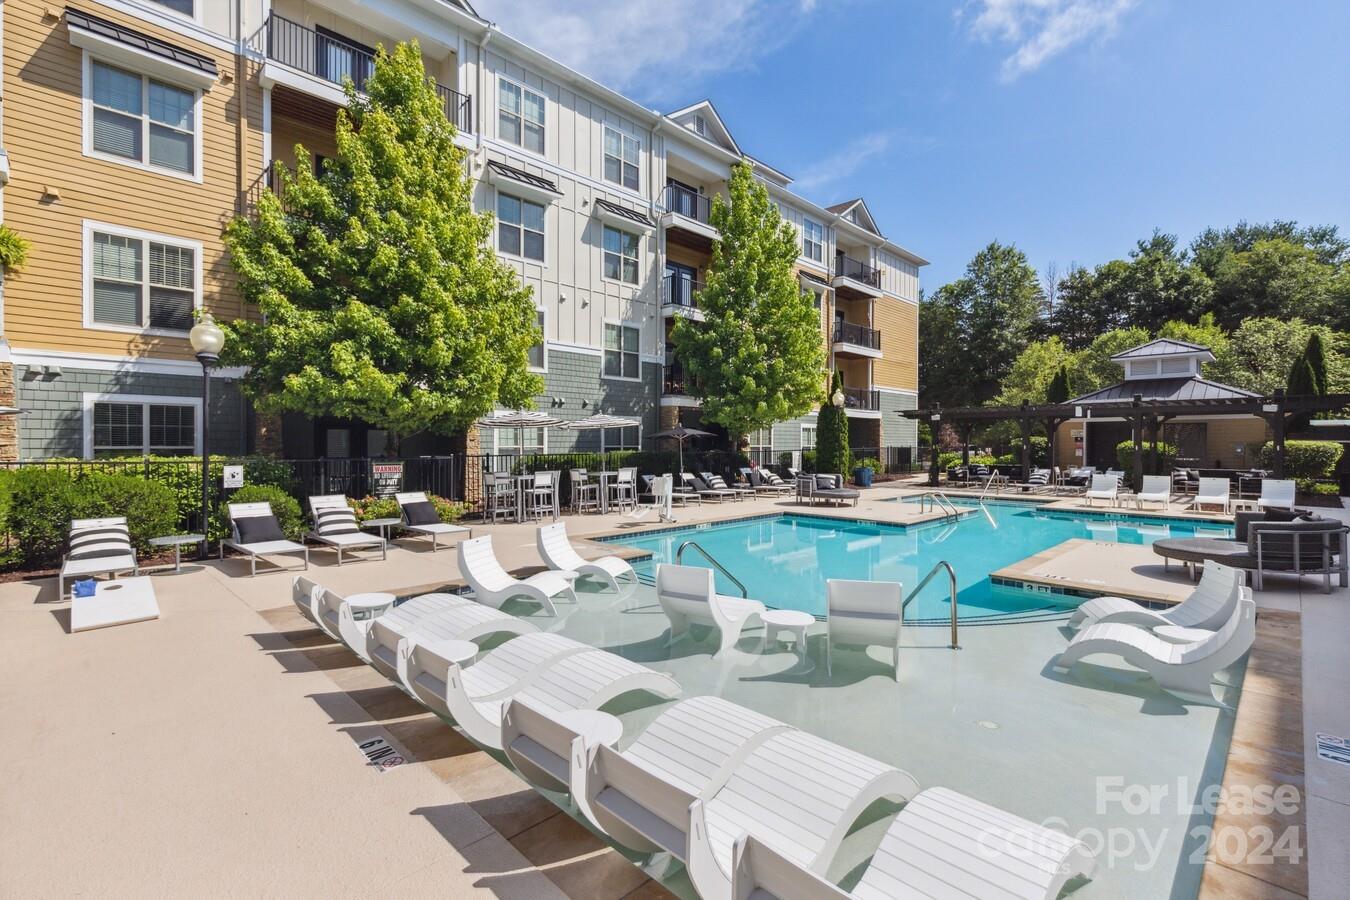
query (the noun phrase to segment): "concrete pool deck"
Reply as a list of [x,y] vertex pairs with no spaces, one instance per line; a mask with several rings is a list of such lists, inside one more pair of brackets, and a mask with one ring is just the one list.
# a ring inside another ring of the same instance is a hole
[[[397,891],[408,896],[596,897],[661,896],[665,891],[497,764],[305,623],[289,603],[290,572],[239,578],[247,565],[229,561],[154,580],[164,617],[152,622],[78,635],[65,634],[65,609],[46,583],[0,585],[3,660],[0,711],[25,750],[0,794],[11,814],[0,828],[9,861],[0,882],[28,895],[90,893],[120,882],[140,894],[339,896]],[[1261,868],[1207,867],[1200,896],[1331,896],[1350,874],[1350,768],[1315,759],[1314,731],[1350,735],[1350,716],[1342,703],[1350,688],[1343,646],[1350,629],[1350,591],[1324,595],[1283,581],[1257,597],[1264,608],[1292,608],[1301,613],[1301,627],[1265,615],[1251,672],[1259,672],[1270,624],[1298,632],[1296,644],[1270,633],[1272,671],[1296,671],[1315,690],[1298,704],[1287,683],[1272,682],[1263,702],[1250,673],[1234,730],[1227,777],[1254,769],[1234,763],[1246,745],[1290,769],[1287,746],[1294,714],[1305,745],[1310,888]],[[408,589],[456,581],[453,549],[433,554],[410,542],[387,561],[332,566],[331,555],[315,549],[311,577],[341,591]],[[508,569],[537,568],[532,525],[475,526],[475,533],[491,533]],[[809,513],[807,507],[758,500],[679,512],[683,524],[778,512]],[[386,736],[408,755],[410,763],[380,774],[367,767],[355,743],[372,735]],[[626,524],[620,517],[568,517],[573,534],[613,532]],[[870,498],[860,504],[857,517],[883,521],[899,505]],[[780,670],[788,654],[767,654],[763,664]],[[679,663],[703,670],[706,655]],[[848,506],[825,514],[853,517]]]

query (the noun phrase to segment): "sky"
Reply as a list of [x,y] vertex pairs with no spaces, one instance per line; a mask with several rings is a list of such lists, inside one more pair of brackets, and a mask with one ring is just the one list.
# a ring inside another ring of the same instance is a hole
[[1280,218],[1350,227],[1350,53],[1344,51],[1350,16],[1348,0],[475,0],[476,9],[507,32],[651,108],[667,111],[710,97],[743,150],[795,178],[794,190],[821,205],[863,195],[887,238],[931,261],[920,274],[926,293],[959,276],[973,254],[993,240],[1017,244],[1039,271],[1121,258],[1157,228],[1188,241],[1206,227]]

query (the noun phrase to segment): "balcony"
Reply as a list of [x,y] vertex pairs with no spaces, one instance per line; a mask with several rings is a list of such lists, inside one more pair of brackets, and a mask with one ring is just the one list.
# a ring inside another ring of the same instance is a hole
[[[264,32],[264,51],[268,60],[261,77],[265,85],[278,84],[311,94],[339,105],[346,104],[342,86],[348,77],[360,91],[374,70],[374,56],[370,51],[338,36],[320,32],[273,13],[269,15]],[[473,133],[472,98],[437,83],[436,91],[442,102],[448,119],[463,133]]]
[[661,310],[664,317],[682,316],[703,322],[704,315],[697,307],[696,296],[704,287],[703,283],[685,275],[668,274],[663,277],[661,288]]
[[831,284],[842,299],[867,298],[874,298],[882,296],[880,270],[841,253],[836,256],[835,272]]
[[873,358],[882,358],[880,330],[844,321],[836,321],[833,328],[832,339],[832,349],[837,355]]
[[880,391],[872,389],[844,387],[842,391],[845,399],[844,407],[846,412],[880,412]]
[[711,200],[707,196],[675,184],[668,184],[662,194],[661,207],[661,223],[665,229],[668,240],[699,252],[709,252],[713,240],[718,237],[718,232],[710,223]]
[[686,376],[681,365],[677,364],[666,365],[663,371],[662,394],[659,403],[663,406],[699,407],[700,403],[689,394],[689,388]]

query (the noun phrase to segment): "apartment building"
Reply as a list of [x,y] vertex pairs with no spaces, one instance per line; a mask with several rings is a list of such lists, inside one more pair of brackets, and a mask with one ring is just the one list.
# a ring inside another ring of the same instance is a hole
[[[34,242],[30,263],[6,280],[0,312],[0,401],[25,409],[9,433],[0,428],[0,458],[197,452],[202,434],[201,373],[186,340],[194,308],[228,319],[250,314],[238,295],[220,236],[225,223],[270,184],[270,162],[294,165],[296,143],[317,157],[332,155],[342,81],[368,78],[375,47],[415,38],[466,150],[480,208],[496,214],[495,249],[532,289],[545,339],[530,358],[546,384],[537,406],[567,420],[602,412],[639,418],[644,428],[604,434],[557,429],[404,439],[403,455],[467,447],[493,453],[636,447],[660,427],[700,420],[667,339],[674,316],[700,316],[695,299],[717,236],[708,219],[712,196],[725,192],[731,166],[746,155],[710,101],[669,112],[652,111],[503,34],[463,2],[435,0],[74,0],[65,7],[29,0],[0,4],[3,53],[0,189],[4,221]],[[914,425],[897,414],[917,401],[917,306],[921,257],[886,239],[862,198],[822,208],[793,193],[790,177],[754,159],[756,173],[801,237],[799,279],[816,300],[831,367],[842,371],[854,447],[914,447]],[[239,371],[216,369],[209,418],[212,450],[229,454],[265,449],[292,457],[383,456],[389,436],[365,423],[290,415],[278,422],[254,415],[236,387]],[[756,450],[790,452],[814,446],[814,415],[751,436]]]

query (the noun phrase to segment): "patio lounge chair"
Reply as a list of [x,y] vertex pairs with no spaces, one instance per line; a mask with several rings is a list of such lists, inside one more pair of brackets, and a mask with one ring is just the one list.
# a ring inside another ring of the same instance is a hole
[[1184,601],[1166,610],[1151,609],[1129,599],[1112,596],[1097,597],[1086,601],[1077,607],[1067,623],[1072,627],[1085,627],[1101,622],[1130,624],[1146,628],[1168,625],[1213,630],[1220,628],[1231,616],[1233,609],[1246,593],[1244,571],[1209,560],[1204,563],[1204,573],[1198,585]]
[[818,474],[812,475],[804,474],[797,477],[797,500],[804,500],[813,506],[818,499],[828,502],[842,503],[847,500],[851,501],[853,506],[857,505],[860,494],[858,490],[844,486],[843,475]]
[[345,494],[309,496],[309,503],[315,527],[308,533],[307,538],[334,548],[337,553],[338,565],[342,566],[344,550],[353,550],[367,548],[378,548],[381,552],[381,559],[387,559],[386,542],[378,536],[363,532],[358,525],[354,512],[347,503]]
[[441,522],[435,507],[424,492],[402,492],[394,495],[400,506],[402,521],[401,528],[417,535],[431,536],[434,553],[438,548],[438,538],[443,535],[461,535],[466,539],[472,537],[472,530],[468,527]]
[[443,717],[451,717],[446,697],[449,686],[449,675],[452,665],[458,673],[455,689],[461,694],[461,701],[467,703],[516,691],[551,663],[569,655],[590,651],[592,647],[561,635],[535,631],[510,639],[484,654],[471,666],[461,670],[457,664],[443,655],[435,642],[405,642],[399,652],[398,675],[403,687],[422,704]]
[[793,487],[785,483],[780,479],[775,483],[769,481],[765,474],[766,470],[759,468],[743,468],[740,471],[753,491],[757,494],[765,494],[782,495],[792,493]]
[[541,557],[551,570],[575,572],[584,578],[588,576],[599,580],[616,592],[622,593],[636,590],[637,576],[630,564],[616,556],[610,555],[587,561],[577,553],[567,537],[565,521],[539,527],[536,532],[537,548]]
[[885,646],[892,650],[893,675],[898,682],[903,587],[899,582],[880,582],[827,579],[826,658],[827,675],[832,671],[832,645],[836,643],[846,645]]
[[1096,863],[1084,842],[943,787],[924,789],[892,821],[857,885],[848,892],[801,866],[751,832],[736,840],[732,864],[735,900],[874,900],[973,897],[983,900],[1056,900],[1069,880],[1090,878]]
[[715,489],[709,486],[705,481],[690,473],[681,473],[681,479],[686,488],[697,494],[700,498],[722,502],[728,499],[737,499],[736,492],[724,489]]
[[1296,482],[1292,480],[1284,480],[1264,479],[1261,484],[1261,495],[1257,502],[1257,506],[1262,509],[1270,508],[1285,509],[1293,509],[1296,501]]
[[1170,476],[1162,475],[1147,475],[1143,477],[1140,491],[1135,494],[1136,507],[1142,508],[1142,504],[1146,502],[1162,503],[1164,510],[1170,509],[1170,504],[1172,485],[1172,480]]
[[722,476],[706,471],[699,474],[711,489],[730,491],[739,499],[744,499],[755,496],[753,488],[736,486],[728,484]]
[[[678,502],[683,505],[691,501],[698,502],[701,506],[702,498],[685,484],[672,484],[672,502]],[[655,493],[655,480],[657,476],[644,474],[640,477],[644,487],[639,495],[639,499],[646,497],[651,498],[654,502],[658,499]]]
[[1084,495],[1088,506],[1092,506],[1094,500],[1102,500],[1110,504],[1114,504],[1117,498],[1119,486],[1119,478],[1115,475],[1108,474],[1104,475],[1093,475],[1090,486]]
[[690,623],[707,625],[717,630],[720,638],[716,657],[735,645],[746,627],[760,623],[760,617],[766,609],[759,601],[716,594],[713,570],[707,568],[669,564],[657,564],[655,582],[658,602],[670,623],[670,643],[687,634]]
[[219,551],[220,558],[224,560],[226,548],[232,549],[247,556],[250,563],[251,577],[256,576],[256,566],[259,558],[272,555],[303,554],[304,568],[309,568],[308,547],[286,539],[268,502],[254,502],[249,503],[231,503],[227,505],[232,535],[230,539],[221,539]]
[[371,620],[362,657],[389,680],[401,683],[400,663],[412,654],[412,646],[423,643],[434,644],[444,641],[475,641],[498,634],[519,635],[537,632],[538,628],[530,622],[457,595],[434,594],[423,596],[438,598],[441,602],[437,608],[419,609],[403,616],[405,609],[417,603],[422,597],[412,598],[383,615]]
[[1197,510],[1204,506],[1219,506],[1226,515],[1230,510],[1230,499],[1231,483],[1229,479],[1225,478],[1201,477],[1199,481],[1196,494],[1192,502],[1192,509]]
[[565,598],[575,603],[577,599],[571,584],[556,572],[540,572],[522,580],[515,579],[503,569],[492,548],[492,537],[488,536],[461,541],[457,547],[460,572],[471,589],[475,600],[499,609],[508,599],[518,597],[536,601],[548,615],[557,615],[553,598]]
[[1252,646],[1255,636],[1255,603],[1250,597],[1244,597],[1234,608],[1227,622],[1204,638],[1188,643],[1171,643],[1138,626],[1116,622],[1094,624],[1082,630],[1054,662],[1054,669],[1067,673],[1073,664],[1090,655],[1104,653],[1120,656],[1124,661],[1147,672],[1163,689],[1184,700],[1213,704],[1217,701],[1212,688],[1214,676],[1243,657]]
[[72,519],[67,549],[58,578],[58,598],[66,598],[66,580],[129,571],[134,575],[139,573],[135,551],[130,539],[126,517]]

